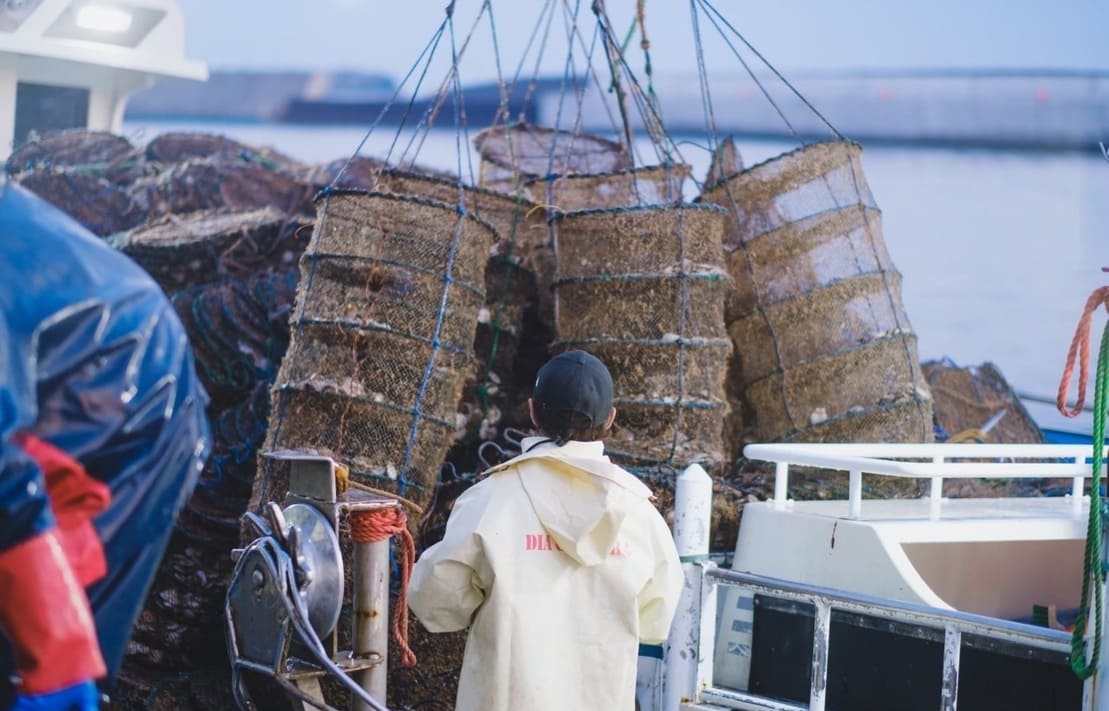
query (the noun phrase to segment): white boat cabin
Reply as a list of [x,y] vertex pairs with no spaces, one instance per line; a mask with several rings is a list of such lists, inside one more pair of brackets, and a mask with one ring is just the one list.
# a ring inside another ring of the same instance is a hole
[[156,78],[167,77],[206,80],[208,71],[204,63],[185,59],[183,17],[176,0],[21,0],[0,3],[0,161],[8,158],[14,146],[24,143],[33,133],[72,128],[119,132],[127,99],[136,90],[150,85]]

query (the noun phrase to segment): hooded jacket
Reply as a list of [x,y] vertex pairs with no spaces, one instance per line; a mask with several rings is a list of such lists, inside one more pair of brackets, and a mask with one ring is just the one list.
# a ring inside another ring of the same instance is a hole
[[426,550],[415,565],[408,593],[408,604],[430,632],[453,632],[470,626],[456,704],[457,711],[633,710],[639,643],[659,644],[666,640],[683,584],[682,570],[670,531],[650,500],[651,492],[642,482],[609,461],[600,442],[569,442],[561,446],[532,437],[524,440],[525,453],[488,471],[488,477],[457,499],[442,541]]

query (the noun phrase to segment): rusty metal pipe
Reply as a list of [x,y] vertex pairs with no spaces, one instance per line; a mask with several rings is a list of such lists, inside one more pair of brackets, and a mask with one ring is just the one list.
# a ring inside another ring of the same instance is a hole
[[[353,550],[353,653],[358,657],[375,654],[380,656],[380,663],[355,674],[355,681],[381,704],[386,704],[389,618],[389,554],[391,537],[383,540],[370,543],[354,543]],[[371,707],[354,696],[351,703],[352,711],[373,711]]]

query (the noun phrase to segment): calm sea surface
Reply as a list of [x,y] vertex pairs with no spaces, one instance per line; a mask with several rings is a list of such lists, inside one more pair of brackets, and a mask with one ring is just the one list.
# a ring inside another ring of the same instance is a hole
[[[1109,265],[1109,165],[1095,146],[1088,154],[1048,154],[869,146],[864,151],[864,171],[883,214],[884,238],[903,279],[903,299],[925,359],[947,357],[963,366],[993,361],[1018,391],[1053,396],[1075,325],[1089,292],[1109,282],[1101,267]],[[364,129],[351,127],[292,126],[268,124],[135,122],[125,123],[125,133],[139,143],[171,129],[221,133],[251,144],[268,145],[301,161],[324,162],[351,155],[364,135]],[[433,168],[455,169],[460,161],[454,132],[432,131],[413,143],[409,134],[398,137],[393,157],[405,155]],[[787,143],[739,141],[741,151],[748,166],[797,146]],[[397,136],[393,128],[379,128],[369,139],[362,154],[383,157]],[[708,160],[705,151],[683,143],[682,151],[698,177],[703,176]],[[462,171],[467,176],[478,167],[463,138]],[[1099,335],[1104,319],[1094,321]]]

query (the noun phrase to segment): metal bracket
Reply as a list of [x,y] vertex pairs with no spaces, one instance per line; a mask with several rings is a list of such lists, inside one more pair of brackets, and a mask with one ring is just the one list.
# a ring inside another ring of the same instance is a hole
[[[387,654],[387,636],[368,638],[355,621],[355,645],[362,653],[338,652],[334,629],[344,597],[343,563],[338,542],[339,522],[349,513],[396,507],[399,501],[352,488],[339,495],[336,482],[337,463],[327,456],[295,451],[279,451],[265,456],[290,463],[289,489],[284,509],[274,502],[267,504],[263,516],[248,512],[243,517],[244,528],[256,537],[247,547],[232,552],[236,565],[228,592],[225,612],[236,702],[243,709],[255,708],[240,673],[243,669],[271,678],[287,692],[298,708],[331,709],[324,700],[319,682],[324,675],[338,675],[359,699],[357,708],[384,708],[371,697],[384,699],[384,665]],[[355,604],[370,599],[388,609],[388,541],[370,544],[355,544],[354,573]]]

